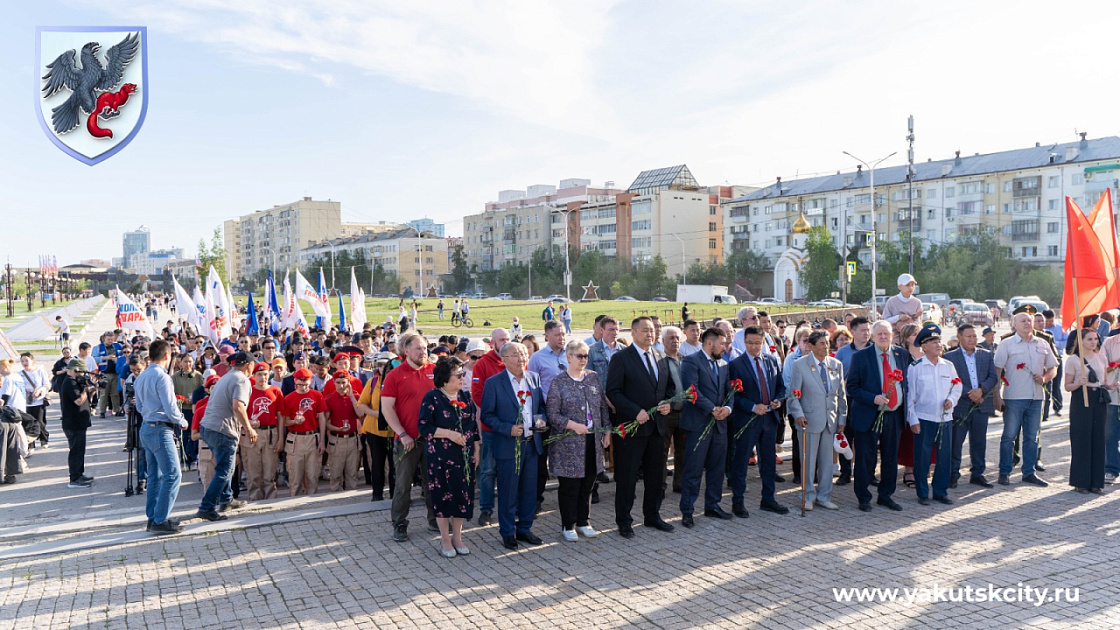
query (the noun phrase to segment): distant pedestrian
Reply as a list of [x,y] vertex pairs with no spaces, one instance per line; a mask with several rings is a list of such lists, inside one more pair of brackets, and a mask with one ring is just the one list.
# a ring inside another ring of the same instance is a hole
[[445,309],[444,301],[441,297],[438,302],[437,307],[438,319],[443,320],[444,318],[444,307]]

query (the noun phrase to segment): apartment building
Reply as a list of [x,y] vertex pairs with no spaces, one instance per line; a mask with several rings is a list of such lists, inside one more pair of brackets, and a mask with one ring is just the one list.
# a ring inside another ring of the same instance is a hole
[[[1030,147],[988,154],[957,155],[952,158],[915,164],[913,182],[907,180],[907,165],[879,168],[874,171],[875,197],[873,210],[869,174],[859,166],[852,172],[777,182],[723,203],[725,253],[750,248],[775,262],[790,245],[791,227],[802,211],[812,226],[827,225],[837,246],[864,243],[874,227],[877,239],[907,246],[910,233],[914,235],[915,247],[954,242],[957,238],[983,234],[994,235],[1011,256],[1031,264],[1061,265],[1065,259],[1066,223],[1064,216],[1064,197],[1071,196],[1087,213],[1105,189],[1112,188],[1115,215],[1120,174],[1120,136],[1089,140],[1082,133],[1079,141]],[[866,247],[859,253],[864,264],[870,263]]]
[[[360,251],[371,264],[378,263],[388,272],[397,274],[400,281],[399,291],[403,292],[410,288],[416,293],[434,286],[437,291],[442,289],[441,277],[449,273],[448,239],[437,237],[430,233],[422,233],[413,228],[405,227],[399,230],[326,240],[311,244],[299,251],[299,264],[302,268],[315,259],[346,251],[355,256]],[[349,282],[348,270],[344,274],[336,276]]]
[[226,221],[224,225],[225,244],[231,280],[253,277],[258,270],[271,268],[282,269],[297,264],[300,250],[312,243],[339,237],[342,231],[341,214],[341,203],[333,201],[314,201],[309,196],[295,202],[276,206]]

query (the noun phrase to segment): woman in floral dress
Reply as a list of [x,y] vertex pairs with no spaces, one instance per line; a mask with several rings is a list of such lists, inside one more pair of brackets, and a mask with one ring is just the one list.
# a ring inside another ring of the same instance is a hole
[[427,440],[426,463],[428,471],[428,488],[441,537],[441,554],[446,557],[470,554],[462,539],[462,527],[471,507],[470,477],[478,463],[479,447],[475,408],[468,393],[463,390],[464,372],[462,361],[454,357],[444,356],[437,361],[433,374],[435,388],[427,393],[422,402],[419,417],[419,435]]

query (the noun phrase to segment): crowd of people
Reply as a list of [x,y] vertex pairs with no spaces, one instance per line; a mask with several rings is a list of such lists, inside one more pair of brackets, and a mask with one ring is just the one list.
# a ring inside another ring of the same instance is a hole
[[[969,441],[967,483],[988,489],[987,426],[994,413],[1004,415],[995,482],[1009,486],[1014,465],[1021,464],[1022,483],[1044,487],[1040,424],[1069,397],[1071,460],[1069,483],[1080,493],[1099,493],[1120,473],[1120,369],[1120,336],[1110,336],[1112,315],[1089,319],[1072,332],[1054,323],[1052,313],[1023,308],[1012,314],[1013,332],[996,341],[994,331],[961,324],[950,341],[934,324],[924,323],[913,277],[903,273],[879,320],[849,314],[843,321],[785,322],[749,305],[739,310],[736,323],[722,318],[663,327],[657,317],[638,316],[629,323],[629,341],[614,316],[599,316],[589,339],[570,339],[570,324],[553,311],[545,317],[540,343],[516,321],[481,338],[423,336],[410,312],[402,318],[400,334],[392,322],[350,333],[331,329],[302,334],[248,335],[238,330],[216,343],[169,320],[156,341],[109,331],[95,348],[83,343],[73,358],[67,346],[51,377],[26,355],[21,375],[0,361],[0,400],[27,415],[43,448],[50,440],[41,406],[49,388],[60,393],[64,431],[70,444],[70,486],[87,487],[94,481],[84,473],[84,435],[94,415],[123,414],[137,422],[138,491],[147,493],[148,530],[158,534],[179,533],[183,526],[171,517],[183,471],[196,469],[206,490],[195,516],[216,522],[249,501],[316,493],[322,476],[333,491],[370,485],[374,502],[390,498],[391,537],[407,542],[412,486],[422,487],[429,530],[440,534],[442,556],[469,554],[461,532],[466,521],[497,525],[502,545],[509,549],[543,543],[533,528],[549,477],[555,477],[563,541],[598,536],[590,516],[601,483],[616,483],[613,517],[619,536],[633,538],[637,483],[643,486],[641,518],[647,529],[671,533],[663,500],[672,490],[683,525],[692,529],[703,490],[702,516],[718,520],[747,518],[747,472],[755,466],[761,481],[758,510],[778,514],[790,512],[778,499],[779,465],[791,457],[792,483],[801,485],[796,510],[836,509],[837,486],[851,485],[860,511],[871,512],[873,503],[900,512],[899,474],[919,505],[954,503],[950,495],[962,478],[965,441]],[[730,488],[730,511],[724,509],[725,483]],[[793,449],[780,451],[789,429]]]

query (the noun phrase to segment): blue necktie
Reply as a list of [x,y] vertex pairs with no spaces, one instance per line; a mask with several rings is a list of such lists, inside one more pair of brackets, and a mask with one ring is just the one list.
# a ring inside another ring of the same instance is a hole
[[827,373],[827,370],[823,361],[821,361],[819,365],[820,369],[820,374],[823,386],[826,393],[829,393],[830,390]]

